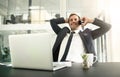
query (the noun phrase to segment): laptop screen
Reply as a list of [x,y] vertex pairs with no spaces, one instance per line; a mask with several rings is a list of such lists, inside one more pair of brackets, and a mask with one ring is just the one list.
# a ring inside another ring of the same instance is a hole
[[40,69],[52,69],[52,67],[53,63],[52,65],[53,60],[52,53],[51,39],[51,37],[52,39],[51,34],[47,33],[39,33],[37,34],[25,34],[13,35],[9,35],[9,43],[11,58],[12,65],[13,67],[22,68]]

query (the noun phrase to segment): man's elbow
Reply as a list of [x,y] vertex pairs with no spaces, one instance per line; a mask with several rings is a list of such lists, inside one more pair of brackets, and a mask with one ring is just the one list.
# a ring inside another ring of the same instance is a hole
[[107,28],[108,32],[112,27],[112,25],[110,24],[108,24]]

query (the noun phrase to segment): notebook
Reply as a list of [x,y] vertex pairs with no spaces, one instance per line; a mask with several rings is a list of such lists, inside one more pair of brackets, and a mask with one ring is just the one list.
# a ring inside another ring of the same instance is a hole
[[9,35],[9,43],[11,58],[12,67],[16,68],[20,68],[35,69],[47,70],[51,70],[53,71],[63,68],[68,66],[66,65],[70,65],[70,63],[64,62],[53,62],[52,47],[53,46],[52,43],[52,37],[50,33],[38,33],[36,34],[25,34],[13,35]]

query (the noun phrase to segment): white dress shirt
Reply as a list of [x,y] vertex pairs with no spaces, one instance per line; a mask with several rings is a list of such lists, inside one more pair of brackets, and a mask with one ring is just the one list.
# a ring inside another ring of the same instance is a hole
[[[78,62],[81,63],[83,61],[81,56],[85,51],[83,43],[81,38],[79,34],[79,32],[81,29],[80,27],[79,29],[74,31],[76,33],[74,34],[73,35],[73,36],[70,47],[68,53],[67,58],[66,56],[66,60],[74,62]],[[58,61],[60,61],[64,53],[68,39],[70,35],[69,33],[68,33],[63,40],[61,44],[60,50],[58,58]]]

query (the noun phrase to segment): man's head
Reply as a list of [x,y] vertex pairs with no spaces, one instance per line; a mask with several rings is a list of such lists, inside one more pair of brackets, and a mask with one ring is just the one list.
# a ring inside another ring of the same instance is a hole
[[77,14],[73,13],[71,14],[70,15],[68,19],[68,22],[71,29],[71,30],[75,30],[79,27],[81,19],[80,18]]

